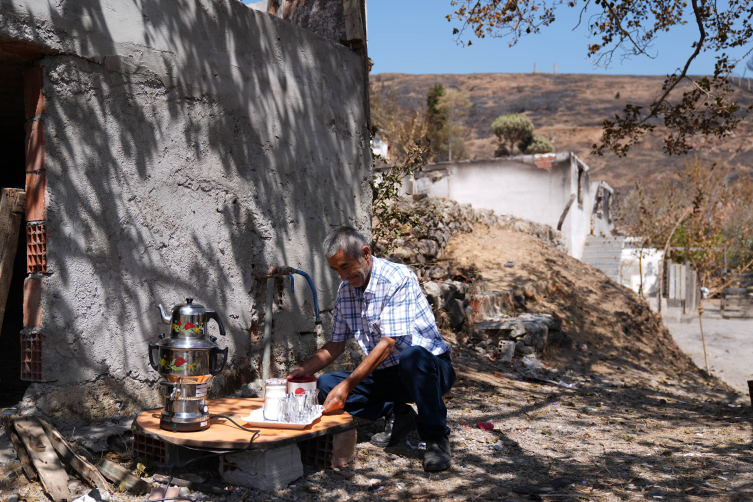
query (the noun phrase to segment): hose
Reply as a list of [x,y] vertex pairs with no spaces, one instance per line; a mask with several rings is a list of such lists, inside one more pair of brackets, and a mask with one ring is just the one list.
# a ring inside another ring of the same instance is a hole
[[322,324],[320,316],[320,308],[319,308],[317,291],[310,276],[305,272],[297,269],[293,269],[290,275],[291,283],[291,293],[295,292],[294,291],[294,278],[292,273],[298,274],[304,277],[307,281],[312,292],[313,296],[315,316],[315,324],[319,325]]

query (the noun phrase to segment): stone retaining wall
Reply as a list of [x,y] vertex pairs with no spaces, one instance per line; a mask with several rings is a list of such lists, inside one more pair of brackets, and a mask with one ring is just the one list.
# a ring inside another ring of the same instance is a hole
[[396,202],[398,211],[404,214],[418,217],[419,224],[407,229],[404,236],[391,235],[392,243],[380,242],[381,249],[390,249],[387,256],[390,260],[415,266],[421,270],[420,276],[424,276],[424,271],[428,273],[429,278],[441,278],[446,276],[448,271],[431,263],[444,258],[444,249],[451,238],[460,234],[472,232],[474,224],[482,224],[492,228],[502,228],[529,234],[566,253],[566,244],[564,235],[550,226],[505,215],[496,215],[493,210],[475,209],[469,204],[460,204],[453,200],[427,196],[406,196]]
[[491,210],[475,209],[469,204],[461,204],[449,199],[425,196],[402,197],[396,204],[399,212],[413,219],[414,225],[394,229],[389,238],[378,243],[379,249],[390,249],[387,259],[410,266],[422,280],[422,286],[435,314],[440,329],[451,329],[459,334],[458,341],[475,347],[477,351],[492,357],[496,357],[501,339],[515,341],[515,355],[542,354],[548,344],[567,343],[569,337],[561,331],[561,322],[548,314],[525,314],[527,300],[535,298],[535,285],[528,284],[513,291],[487,291],[484,282],[475,282],[474,271],[459,269],[451,263],[443,260],[445,247],[451,238],[464,233],[471,233],[477,223],[493,228],[503,228],[531,235],[566,253],[565,239],[562,233],[548,226],[510,216],[498,216]]

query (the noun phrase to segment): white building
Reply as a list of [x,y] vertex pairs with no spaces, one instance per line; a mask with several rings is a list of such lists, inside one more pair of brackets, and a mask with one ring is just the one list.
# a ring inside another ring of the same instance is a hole
[[566,237],[569,254],[578,259],[582,258],[588,236],[611,236],[613,225],[610,209],[614,195],[613,190],[605,182],[591,181],[588,166],[572,153],[563,153],[528,155],[490,159],[430,164],[404,185],[406,192],[449,198],[460,203],[470,203],[476,208],[493,209],[496,214],[513,216],[548,225],[562,231]]

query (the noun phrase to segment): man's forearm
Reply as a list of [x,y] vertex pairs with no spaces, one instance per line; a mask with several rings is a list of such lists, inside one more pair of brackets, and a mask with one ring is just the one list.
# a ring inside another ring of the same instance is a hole
[[365,378],[369,375],[385,360],[391,355],[395,344],[394,338],[385,338],[381,339],[374,349],[371,350],[369,354],[344,381],[348,385],[349,391],[353,389]]
[[314,355],[301,366],[307,375],[312,375],[330,364],[344,352],[344,342],[328,342],[317,351]]

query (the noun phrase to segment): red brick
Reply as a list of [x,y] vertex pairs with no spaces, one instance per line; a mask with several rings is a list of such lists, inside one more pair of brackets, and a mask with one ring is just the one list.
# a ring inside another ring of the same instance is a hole
[[42,347],[45,337],[40,333],[34,333],[30,334],[21,334],[21,372],[20,379],[23,381],[44,381],[42,374],[43,370],[42,351]]
[[27,273],[48,273],[47,267],[46,238],[46,224],[33,224],[26,226],[27,242],[27,248],[26,252],[27,260]]
[[546,154],[540,155],[535,157],[535,163],[537,167],[544,169],[551,170],[553,162],[556,157],[554,154]]
[[44,170],[46,161],[45,150],[44,122],[38,120],[25,124],[26,134],[25,146],[26,162],[26,172]]
[[24,328],[42,328],[42,323],[41,295],[42,287],[42,278],[26,278],[24,282],[23,315]]
[[27,121],[30,119],[45,112],[45,104],[42,91],[43,75],[42,67],[34,67],[24,71],[24,93],[25,113]]
[[26,175],[26,188],[25,215],[27,221],[40,221],[45,219],[45,202],[46,180],[46,171],[42,170],[41,172],[28,172]]
[[341,433],[332,435],[332,450],[331,467],[339,467],[347,464],[351,462],[355,459],[356,453],[357,433],[356,429],[350,429],[352,430]]

